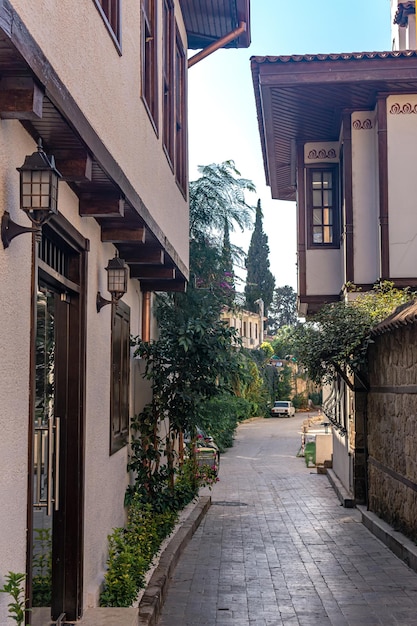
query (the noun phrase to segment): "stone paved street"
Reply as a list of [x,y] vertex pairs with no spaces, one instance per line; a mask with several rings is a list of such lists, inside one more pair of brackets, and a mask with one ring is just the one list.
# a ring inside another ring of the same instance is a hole
[[177,565],[158,626],[327,626],[417,625],[417,574],[411,570],[361,524],[359,511],[341,506],[326,476],[307,468],[303,459],[295,457],[300,445],[300,426],[306,416],[302,414],[290,419],[257,419],[240,426],[234,447],[221,457],[220,481],[211,492],[212,506]]

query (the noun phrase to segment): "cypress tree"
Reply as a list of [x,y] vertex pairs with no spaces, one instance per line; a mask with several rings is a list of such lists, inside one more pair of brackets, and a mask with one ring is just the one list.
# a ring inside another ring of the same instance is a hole
[[261,298],[264,303],[264,309],[266,313],[272,301],[275,283],[275,279],[270,270],[268,238],[263,231],[262,219],[263,217],[260,200],[258,200],[256,211],[256,218],[246,261],[247,276],[245,290],[246,309],[254,312],[258,311],[258,305],[254,302]]

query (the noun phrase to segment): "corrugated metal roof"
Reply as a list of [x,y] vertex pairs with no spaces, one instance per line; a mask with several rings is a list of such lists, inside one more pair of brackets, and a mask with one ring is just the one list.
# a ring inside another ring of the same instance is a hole
[[417,322],[417,300],[410,303],[406,303],[397,308],[392,314],[372,330],[371,335],[376,336],[410,324],[413,324]]
[[247,26],[246,32],[225,47],[244,48],[250,46],[250,0],[180,0],[185,24],[188,36],[188,49],[202,49],[238,28],[240,22],[245,22]]

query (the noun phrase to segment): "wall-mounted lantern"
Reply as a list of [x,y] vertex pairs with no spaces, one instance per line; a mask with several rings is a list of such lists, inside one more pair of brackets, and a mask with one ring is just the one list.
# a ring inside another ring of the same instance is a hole
[[116,251],[116,255],[113,259],[109,260],[107,267],[105,268],[108,273],[107,276],[107,288],[113,298],[109,300],[104,299],[99,292],[97,293],[96,304],[97,312],[100,312],[101,308],[106,305],[117,302],[127,291],[128,267],[123,259],[119,258]]
[[5,211],[2,217],[1,226],[1,237],[4,248],[7,248],[14,237],[27,232],[34,232],[39,240],[41,236],[42,227],[52,216],[58,212],[58,182],[61,176],[55,166],[54,156],[48,157],[43,149],[41,140],[39,140],[37,151],[26,157],[23,165],[17,169],[20,175],[20,209],[26,213],[34,226],[33,228],[20,226],[11,220],[9,212]]

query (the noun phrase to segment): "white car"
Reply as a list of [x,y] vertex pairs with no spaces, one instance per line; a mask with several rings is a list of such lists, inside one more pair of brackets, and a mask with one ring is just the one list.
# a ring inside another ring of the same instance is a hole
[[274,417],[293,417],[295,414],[295,407],[291,401],[275,401],[273,406],[270,411],[270,415]]

